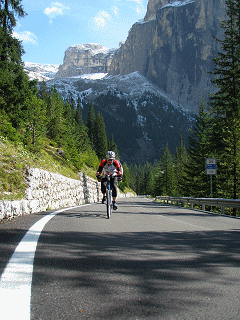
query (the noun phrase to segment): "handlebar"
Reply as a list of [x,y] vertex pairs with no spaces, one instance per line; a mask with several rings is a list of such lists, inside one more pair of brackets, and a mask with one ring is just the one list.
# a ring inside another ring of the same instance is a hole
[[[106,178],[109,180],[110,177],[117,177],[119,181],[122,179],[122,175],[115,175],[108,173],[105,175],[105,179]],[[98,181],[100,182],[103,177],[100,175],[98,175],[97,178]]]

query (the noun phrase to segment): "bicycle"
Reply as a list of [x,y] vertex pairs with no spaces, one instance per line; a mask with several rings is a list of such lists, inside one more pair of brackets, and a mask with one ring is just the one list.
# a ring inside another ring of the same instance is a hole
[[[107,218],[109,219],[111,215],[112,207],[112,191],[110,183],[110,180],[112,175],[108,174],[104,177],[107,179],[106,194],[106,203],[105,201],[107,208]],[[102,178],[100,175],[97,177],[99,182],[100,182]]]
[[110,179],[111,179],[110,175],[106,175],[107,182],[106,195],[106,199],[107,211],[107,215],[108,219],[109,219],[111,215],[112,205],[112,190],[110,184]]

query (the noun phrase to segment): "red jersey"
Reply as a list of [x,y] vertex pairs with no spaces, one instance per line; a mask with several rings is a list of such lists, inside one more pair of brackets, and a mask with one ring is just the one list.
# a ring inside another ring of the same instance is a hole
[[122,168],[121,164],[118,160],[114,160],[111,164],[111,165],[108,164],[107,159],[103,159],[101,162],[97,171],[100,175],[102,172],[102,176],[104,177],[108,174],[113,175],[111,176],[116,176],[120,174],[122,174]]

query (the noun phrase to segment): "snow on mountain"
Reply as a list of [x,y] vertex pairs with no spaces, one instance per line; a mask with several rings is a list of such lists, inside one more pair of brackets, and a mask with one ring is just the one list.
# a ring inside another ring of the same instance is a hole
[[59,65],[49,64],[42,64],[38,63],[24,62],[24,69],[28,75],[30,80],[36,79],[40,81],[47,81],[53,78],[55,78],[54,77],[58,70]]
[[112,91],[116,90],[121,92],[121,96],[128,99],[132,101],[134,105],[141,95],[147,92],[155,95],[160,97],[169,102],[176,108],[182,110],[183,113],[187,113],[189,111],[176,104],[161,92],[158,87],[153,84],[143,76],[137,71],[126,75],[121,75],[109,76],[103,73],[99,73],[83,75],[77,77],[63,78],[57,78],[47,81],[47,86],[50,87],[54,85],[59,93],[64,99],[68,99],[70,95],[74,99],[75,103],[80,100],[81,104],[85,98],[86,99],[93,101],[101,94],[107,94],[108,91]]
[[89,43],[85,44],[80,44],[71,46],[65,51],[68,52],[73,50],[75,51],[76,49],[80,51],[91,51],[91,55],[105,54],[116,51],[116,49],[110,49],[103,46],[99,44],[92,43]]
[[187,4],[195,2],[195,0],[181,0],[177,1],[173,1],[170,3],[169,3],[161,8],[161,9],[169,6],[180,6],[187,5]]
[[[46,81],[48,87],[55,86],[62,98],[67,99],[71,96],[74,100],[76,104],[79,99],[81,103],[86,98],[92,101],[100,94],[115,90],[121,91],[122,97],[127,98],[132,101],[134,105],[136,100],[146,92],[151,93],[162,98],[171,103],[174,107],[183,111],[183,113],[188,113],[188,110],[180,106],[175,103],[162,93],[160,89],[148,80],[137,71],[129,74],[110,76],[106,73],[100,73],[86,74],[75,77],[63,78],[54,78],[58,70],[59,65],[24,62],[24,68],[31,80],[36,79],[39,81]],[[96,48],[97,51],[100,48]],[[187,0],[183,2],[190,1]]]
[[79,102],[82,107],[82,116],[85,122],[86,120],[89,105],[92,101],[96,112],[100,111],[108,125],[106,131],[109,137],[113,134],[115,138],[121,135],[121,140],[118,139],[118,148],[123,161],[131,159],[133,161],[151,161],[159,157],[167,143],[171,148],[171,152],[175,152],[181,135],[186,143],[189,130],[194,120],[194,115],[189,111],[179,106],[169,99],[153,84],[137,71],[129,74],[111,76],[105,73],[84,74],[76,77],[54,78],[58,66],[27,63],[25,67],[29,74],[40,80],[44,79],[49,90],[53,85],[64,100],[74,99],[76,106]]
[[103,77],[107,76],[107,73],[95,73],[91,74],[86,74],[74,77],[71,78],[80,79],[84,79],[95,80],[105,78]]

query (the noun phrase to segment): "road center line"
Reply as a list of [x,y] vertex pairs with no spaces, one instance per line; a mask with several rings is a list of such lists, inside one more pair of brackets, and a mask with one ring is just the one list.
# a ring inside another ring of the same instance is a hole
[[[34,257],[39,237],[45,225],[55,216],[59,213],[69,210],[81,207],[83,206],[77,206],[63,209],[51,213],[38,221],[30,228],[16,248],[13,254],[4,270],[0,279],[1,314],[2,319],[12,320],[19,319],[30,320],[31,294],[33,267]],[[86,206],[91,204],[86,204]]]

